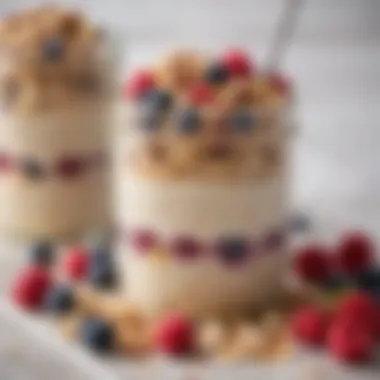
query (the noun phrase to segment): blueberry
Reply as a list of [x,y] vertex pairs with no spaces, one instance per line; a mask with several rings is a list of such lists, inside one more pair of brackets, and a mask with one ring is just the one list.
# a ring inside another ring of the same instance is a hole
[[45,175],[45,173],[43,167],[38,162],[31,159],[24,159],[20,164],[21,169],[25,176],[30,179],[35,180],[42,179]]
[[75,306],[75,296],[73,290],[69,286],[63,285],[59,285],[54,287],[53,287],[47,296],[45,305],[48,310],[58,315],[62,315],[72,311]]
[[205,76],[205,80],[209,83],[215,85],[222,84],[228,80],[229,74],[227,68],[223,66],[224,65],[218,63],[214,63],[206,69]]
[[246,259],[249,253],[249,245],[247,241],[241,238],[235,237],[227,238],[220,241],[217,247],[218,254],[220,255],[225,262],[235,264],[233,263],[238,263]]
[[47,61],[51,62],[55,62],[61,60],[63,57],[65,48],[63,39],[58,38],[53,38],[46,40],[43,44],[42,48],[42,52],[43,58]]
[[92,285],[98,288],[105,289],[114,287],[117,283],[117,279],[115,266],[113,258],[108,249],[102,248],[97,248],[93,254],[92,257],[89,274],[89,279]]
[[257,125],[257,121],[251,111],[242,109],[244,110],[239,110],[234,112],[229,118],[229,124],[232,128],[232,129],[237,131],[240,132],[248,132],[254,129]]
[[55,254],[53,246],[48,242],[40,242],[33,245],[30,250],[30,259],[31,263],[44,266],[49,266],[53,263],[55,258]]
[[201,122],[200,117],[198,113],[195,109],[188,109],[183,111],[182,111],[179,116],[178,125],[178,129],[182,132],[188,134],[194,133],[198,131],[199,130],[201,126]]
[[108,352],[112,350],[114,346],[114,332],[111,327],[107,322],[97,318],[89,318],[82,323],[79,330],[79,335],[83,343],[90,349],[98,353]]
[[360,289],[367,291],[372,291],[380,288],[380,268],[375,268],[364,272],[357,276],[356,281],[357,284]]
[[172,98],[170,94],[162,90],[152,90],[147,93],[143,98],[144,106],[148,109],[154,112],[160,113],[168,111],[172,104]]

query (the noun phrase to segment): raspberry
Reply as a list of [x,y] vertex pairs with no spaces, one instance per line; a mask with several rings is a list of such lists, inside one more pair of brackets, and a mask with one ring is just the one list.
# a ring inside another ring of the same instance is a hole
[[90,259],[89,255],[86,249],[82,247],[76,247],[67,252],[64,261],[64,271],[68,278],[74,280],[80,280],[84,279],[88,272],[89,267]]
[[21,307],[28,310],[36,309],[40,307],[52,285],[52,279],[48,271],[46,271],[43,267],[37,266],[32,266],[23,270],[16,279],[11,291],[12,297],[15,303]]
[[145,70],[141,70],[134,75],[126,85],[124,95],[127,98],[138,98],[144,95],[150,91],[154,87],[155,83],[153,74],[149,71]]
[[215,98],[215,94],[211,87],[204,83],[201,83],[196,85],[191,89],[190,94],[190,102],[195,106],[200,106],[202,105],[211,103],[214,99]]
[[176,314],[172,315],[169,315],[158,321],[154,331],[154,338],[157,348],[161,351],[168,354],[177,355],[188,353],[193,347],[193,340],[194,336],[193,325],[187,318],[181,315]]
[[336,314],[336,318],[343,323],[359,325],[368,330],[373,332],[375,328],[376,308],[376,304],[370,296],[365,293],[357,292],[346,297],[338,307]]
[[351,325],[347,325],[335,323],[329,332],[328,337],[328,347],[331,353],[337,358],[345,362],[352,363],[365,362],[370,358],[373,352],[374,343],[369,332],[359,326]]
[[153,248],[154,248],[157,243],[157,239],[156,235],[148,230],[137,230],[132,234],[131,239],[131,243],[136,250],[142,252],[146,252]]
[[322,246],[316,245],[311,245],[305,247],[300,251],[295,259],[294,264],[294,268],[296,272],[302,279],[310,281],[321,281],[327,278],[329,274],[330,270],[329,265],[328,252],[326,248]]
[[296,312],[292,319],[292,326],[293,332],[296,338],[298,338],[301,342],[312,345],[322,345],[325,341],[326,335],[329,324],[329,319],[323,311],[313,307],[305,307]]
[[357,274],[366,269],[371,265],[373,257],[373,251],[374,249],[372,240],[365,234],[361,232],[351,232],[344,235],[338,245],[337,250],[337,259],[339,268],[346,273],[351,275],[353,274]]
[[237,76],[246,77],[250,75],[253,71],[253,65],[248,55],[244,51],[237,49],[231,49],[224,54],[222,58],[224,64],[231,76]]

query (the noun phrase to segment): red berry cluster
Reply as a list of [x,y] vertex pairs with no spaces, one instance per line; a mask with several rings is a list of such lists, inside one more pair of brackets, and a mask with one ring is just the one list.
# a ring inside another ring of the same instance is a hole
[[[52,268],[49,266],[34,263],[22,270],[18,274],[14,283],[11,289],[11,296],[15,304],[24,309],[29,310],[35,310],[40,309],[43,305],[47,295],[55,284],[53,279]],[[63,262],[63,273],[67,279],[77,281],[85,278],[89,268],[89,254],[85,248],[81,247],[75,247],[66,253]]]
[[380,308],[377,307],[373,299],[365,293],[358,292],[348,296],[339,304],[337,309],[333,314],[329,314],[320,308],[313,306],[304,307],[296,312],[292,319],[292,330],[295,337],[302,343],[314,346],[319,346],[326,345],[330,353],[335,357],[340,360],[351,363],[363,362],[369,360],[374,353],[376,342],[380,342]]
[[332,275],[340,273],[350,276],[356,275],[369,268],[373,262],[374,245],[371,239],[365,234],[361,232],[351,232],[344,235],[335,247],[331,248],[318,244],[307,245],[299,251],[294,261],[294,269],[297,275],[303,280],[311,282],[317,282],[322,281]]

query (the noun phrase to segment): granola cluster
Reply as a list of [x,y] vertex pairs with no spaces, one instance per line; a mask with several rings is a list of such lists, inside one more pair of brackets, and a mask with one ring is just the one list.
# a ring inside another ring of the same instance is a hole
[[104,42],[102,32],[82,14],[55,6],[48,6],[44,5],[8,16],[0,22],[0,104],[3,112],[28,114],[77,104],[79,102],[102,97],[107,90],[106,78],[104,64]]

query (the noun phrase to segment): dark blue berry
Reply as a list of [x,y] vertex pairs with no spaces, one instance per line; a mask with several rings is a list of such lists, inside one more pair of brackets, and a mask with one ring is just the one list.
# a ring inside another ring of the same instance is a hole
[[229,73],[226,67],[221,64],[217,63],[214,63],[207,68],[205,74],[205,80],[210,84],[216,85],[225,83],[228,79],[229,77]]
[[367,291],[372,291],[376,289],[380,289],[380,268],[375,268],[364,272],[358,275],[356,279],[357,286],[362,290]]
[[95,287],[103,289],[112,288],[117,284],[117,280],[115,264],[112,256],[109,250],[103,248],[99,248],[95,250],[92,256],[90,267],[89,275],[89,279],[92,285]]
[[62,39],[58,38],[53,38],[46,40],[43,44],[42,49],[42,53],[44,60],[51,62],[56,62],[62,59],[64,54],[65,48],[64,42]]
[[32,264],[35,264],[44,266],[48,266],[52,265],[55,259],[55,254],[53,246],[48,242],[41,242],[34,244],[30,249],[30,260]]
[[172,104],[172,98],[170,94],[162,90],[152,90],[147,93],[143,98],[144,105],[145,107],[153,112],[160,113],[168,111]]
[[114,332],[111,327],[107,322],[97,318],[89,318],[82,323],[79,330],[79,335],[83,343],[90,349],[98,353],[103,353],[111,351],[114,347]]
[[201,122],[200,117],[198,113],[195,109],[188,109],[182,111],[179,116],[178,124],[178,128],[180,132],[187,134],[191,134],[196,132],[200,129],[201,125]]
[[48,294],[46,300],[46,309],[58,315],[62,315],[72,311],[75,306],[75,296],[73,290],[69,286],[65,285],[59,285],[52,288]]
[[31,159],[25,159],[20,163],[20,167],[25,176],[29,179],[36,180],[43,178],[45,174],[44,170],[41,164]]
[[229,118],[229,124],[233,130],[235,130],[239,132],[248,132],[254,129],[257,125],[257,121],[255,117],[250,110],[239,110],[239,111],[235,111]]
[[226,238],[221,240],[218,245],[217,248],[218,253],[225,262],[233,264],[235,263],[239,263],[245,259],[246,259],[249,253],[249,243],[245,239],[236,237]]

